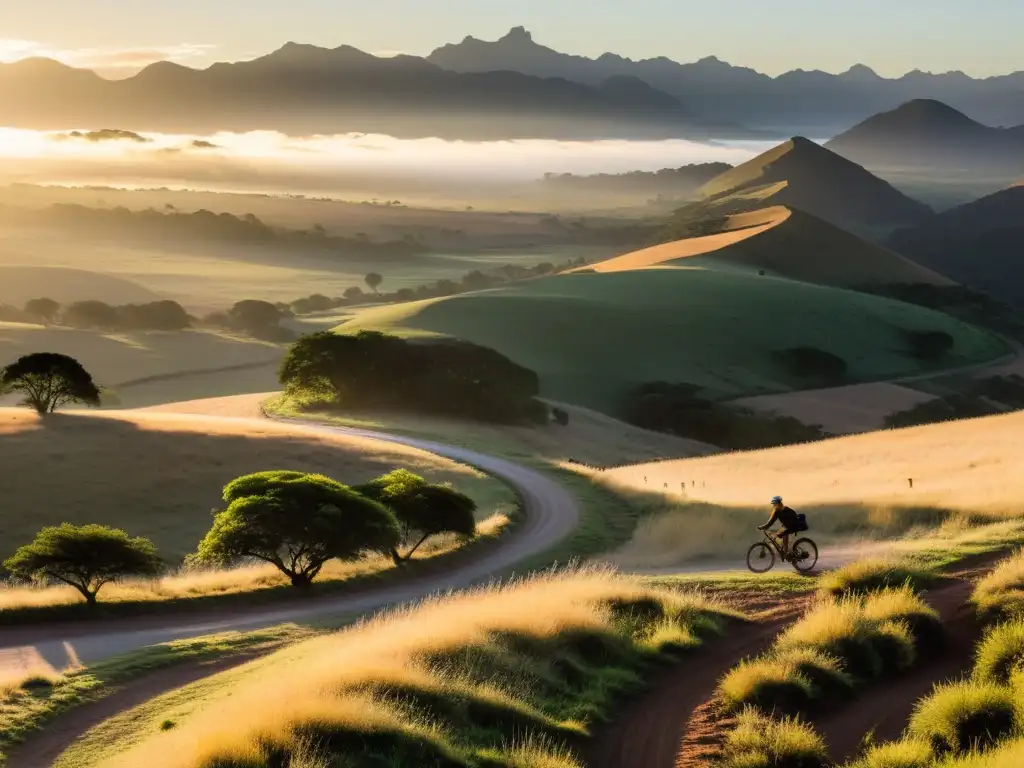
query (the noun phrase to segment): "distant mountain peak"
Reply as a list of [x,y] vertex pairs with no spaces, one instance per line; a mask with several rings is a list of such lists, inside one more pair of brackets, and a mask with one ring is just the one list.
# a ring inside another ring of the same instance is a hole
[[872,68],[862,64],[855,64],[839,76],[848,81],[867,82],[873,82],[882,80],[881,76],[876,73]]
[[532,34],[523,26],[517,26],[510,29],[510,31],[498,41],[502,43],[521,44],[528,44],[533,42]]

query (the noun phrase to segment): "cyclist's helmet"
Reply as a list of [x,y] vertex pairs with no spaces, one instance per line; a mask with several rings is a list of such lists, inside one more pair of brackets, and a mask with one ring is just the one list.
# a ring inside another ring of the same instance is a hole
[[781,496],[775,495],[777,496],[772,497],[771,502],[769,502],[773,505],[780,504],[784,501],[783,500]]

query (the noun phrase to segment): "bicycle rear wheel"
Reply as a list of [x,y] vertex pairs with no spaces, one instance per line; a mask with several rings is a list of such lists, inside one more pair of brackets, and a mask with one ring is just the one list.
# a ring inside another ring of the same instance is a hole
[[790,552],[790,560],[795,569],[802,573],[812,570],[815,566],[818,560],[818,548],[813,540],[806,538],[801,538],[794,542]]
[[747,556],[747,565],[750,571],[757,573],[764,573],[768,571],[773,567],[775,560],[775,554],[770,546],[764,542],[759,542],[754,544],[749,548]]

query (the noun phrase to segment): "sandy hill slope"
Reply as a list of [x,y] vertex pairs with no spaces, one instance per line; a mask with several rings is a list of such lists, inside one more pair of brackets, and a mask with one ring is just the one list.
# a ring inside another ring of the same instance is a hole
[[913,283],[948,284],[948,279],[893,252],[802,211],[781,206],[774,206],[727,217],[720,233],[675,241],[633,252],[591,266],[596,272],[612,272],[655,266],[725,264],[761,270],[777,275],[819,284],[848,287],[876,284]]
[[112,304],[144,303],[160,300],[164,297],[127,279],[91,271],[67,268],[0,265],[0,302],[21,308],[26,301],[35,298],[48,297],[62,304],[85,300],[97,300]]
[[431,333],[461,338],[494,348],[539,373],[542,395],[618,416],[624,395],[640,384],[656,381],[689,382],[725,396],[744,396],[806,388],[777,365],[772,352],[809,345],[844,357],[852,381],[884,379],[921,372],[920,364],[908,358],[902,329],[947,331],[955,338],[955,353],[939,367],[997,358],[1005,353],[1005,345],[993,335],[933,311],[861,293],[732,269],[658,267],[603,273],[577,273],[529,281],[505,288],[369,310],[338,327],[343,333],[368,328],[407,334]]
[[168,557],[182,556],[193,549],[211,524],[210,510],[219,505],[222,486],[239,475],[267,469],[290,469],[323,473],[347,483],[360,482],[399,466],[444,481],[449,481],[487,503],[494,482],[465,466],[413,449],[359,438],[319,433],[298,426],[211,419],[170,414],[129,412],[59,414],[42,421],[25,409],[0,408],[0,463],[4,478],[3,504],[0,508],[0,557],[6,557],[45,525],[99,523],[122,527],[133,535],[149,536]]
[[915,224],[928,218],[932,212],[927,206],[908,197],[860,166],[805,138],[796,137],[721,175],[701,187],[706,207],[728,213],[769,205],[792,206],[839,226],[862,233]]
[[826,143],[827,148],[857,163],[876,169],[922,169],[930,171],[969,171],[1004,174],[1009,171],[1024,172],[1024,127],[1005,129],[984,125],[942,102],[929,99],[918,99],[904,104],[896,109],[874,115]]
[[889,245],[916,261],[929,266],[968,286],[987,292],[998,298],[1019,306],[1024,304],[1024,185],[1018,185],[942,213],[927,223],[917,227],[894,232]]

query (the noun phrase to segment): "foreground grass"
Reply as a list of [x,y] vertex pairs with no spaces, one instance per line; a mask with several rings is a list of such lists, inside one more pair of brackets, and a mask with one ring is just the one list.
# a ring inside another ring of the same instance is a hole
[[186,663],[226,658],[234,655],[266,652],[316,633],[315,629],[290,624],[246,633],[232,632],[160,644],[89,666],[59,674],[49,670],[32,670],[0,681],[0,766],[4,765],[12,748],[47,725],[54,717],[80,705],[103,698],[124,683],[149,672]]
[[976,608],[982,616],[990,620],[997,621],[1006,618],[1024,616],[1024,549],[1004,560],[977,584],[971,599]]
[[737,726],[728,734],[724,748],[722,765],[726,768],[825,768],[829,765],[827,750],[822,739],[810,726],[796,719],[773,719],[753,709],[747,709],[739,716]]
[[[326,765],[363,766],[576,766],[572,748],[618,697],[641,687],[657,666],[699,647],[705,638],[720,632],[733,613],[701,594],[658,590],[598,569],[543,576],[428,601],[408,609],[390,611],[348,630],[297,645],[226,675],[218,675],[161,702],[151,702],[144,713],[128,713],[108,729],[103,743],[77,746],[64,757],[60,766],[146,766],[150,768],[256,768],[293,764],[300,751]],[[156,727],[166,719],[176,724],[165,732]]]
[[[0,626],[75,619],[100,619],[153,613],[224,609],[272,603],[296,597],[295,589],[278,569],[266,564],[230,569],[188,570],[153,580],[128,580],[108,585],[100,592],[100,602],[95,609],[85,605],[79,592],[69,587],[8,587],[0,590]],[[336,594],[363,589],[400,579],[416,578],[456,564],[458,560],[482,554],[512,530],[522,515],[517,511],[509,515],[496,514],[478,524],[478,535],[466,543],[456,537],[439,537],[421,547],[413,558],[398,568],[389,556],[376,555],[349,562],[331,561],[323,569],[308,596]]]

